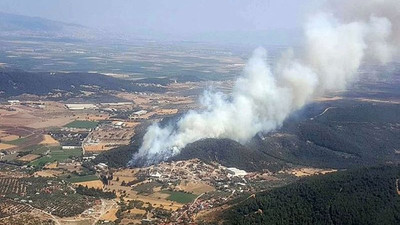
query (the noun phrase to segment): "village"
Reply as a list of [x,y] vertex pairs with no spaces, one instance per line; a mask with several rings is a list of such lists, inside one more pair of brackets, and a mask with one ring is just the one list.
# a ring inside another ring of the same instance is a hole
[[[166,95],[156,94],[118,92],[113,94],[123,100],[115,102],[63,102],[46,99],[13,99],[0,103],[0,180],[4,185],[0,192],[5,201],[0,207],[0,223],[12,218],[9,213],[11,209],[17,209],[19,215],[41,215],[36,219],[53,221],[57,224],[71,223],[96,224],[183,224],[192,223],[208,216],[238,198],[251,198],[251,193],[268,190],[291,182],[299,177],[328,172],[312,168],[302,168],[274,173],[268,171],[260,172],[245,171],[234,167],[226,167],[214,162],[204,162],[197,159],[163,162],[159,164],[140,168],[117,168],[104,162],[94,163],[97,156],[117,148],[131,145],[133,137],[151,123],[160,121],[166,117],[172,117],[200,106],[193,96],[179,93],[182,87],[193,89],[204,84],[188,83],[169,85],[170,93]],[[45,204],[37,198],[4,198],[24,193],[43,193],[50,196],[46,205],[52,205],[56,200],[66,203],[63,207],[53,207],[41,208]],[[85,198],[87,203],[72,211],[67,208],[82,202]],[[221,90],[229,90],[230,83],[222,82],[220,86]],[[65,192],[65,190],[79,190],[79,193]],[[43,180],[47,186],[39,185]],[[65,197],[60,197],[61,192]]]
[[[39,159],[41,154],[30,153],[38,148],[46,149],[58,147],[63,150],[81,149],[82,155],[89,156],[103,152],[119,146],[128,145],[135,132],[136,127],[145,122],[156,122],[164,118],[195,107],[193,97],[182,97],[173,92],[169,95],[119,92],[112,94],[124,101],[116,102],[77,103],[54,101],[41,97],[22,97],[18,99],[11,99],[0,103],[0,160],[9,162],[18,161],[30,162]],[[21,155],[30,155],[20,160]]]

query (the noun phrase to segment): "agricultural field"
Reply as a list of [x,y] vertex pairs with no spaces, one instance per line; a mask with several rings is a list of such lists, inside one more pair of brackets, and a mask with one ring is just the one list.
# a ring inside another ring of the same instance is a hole
[[17,146],[9,144],[1,143],[0,144],[0,150],[4,150],[16,147]]
[[0,140],[4,142],[12,141],[18,139],[19,137],[20,136],[14,135],[12,135],[4,134],[0,132]]
[[[8,154],[12,151],[20,152],[21,150],[24,151],[26,149],[39,144],[43,139],[42,130],[34,130],[30,128],[22,127],[15,127],[1,126],[0,124],[0,150],[8,150]],[[6,159],[9,160],[11,159]]]
[[65,195],[65,194],[57,192],[49,195],[45,197],[45,196],[38,197],[34,196],[32,206],[46,211],[60,217],[68,217],[76,215],[81,213],[93,205],[93,198],[89,198],[78,194],[74,194],[70,193]]
[[43,168],[48,169],[57,169],[59,167],[58,162],[54,162],[49,164],[48,164]]
[[36,171],[34,174],[34,176],[47,177],[58,177],[64,173],[65,172],[61,170],[57,170],[48,169],[44,170]]
[[[35,145],[37,146],[33,146],[28,149],[29,150],[31,150],[31,154],[43,155],[44,154],[48,151],[51,151],[52,147],[45,146],[43,145]],[[59,149],[59,147],[55,147],[55,148],[53,147],[55,149]]]
[[77,120],[74,121],[65,125],[64,127],[70,128],[83,129],[92,129],[96,128],[99,123],[95,121]]
[[12,145],[17,145],[17,146],[22,144],[26,142],[28,139],[28,137],[20,137],[22,138],[18,138],[11,141],[6,141],[3,143],[7,144]]
[[[57,127],[62,126],[74,120],[75,119],[72,113],[65,109],[64,105],[57,102],[47,101],[40,104],[44,104],[45,108],[40,108],[32,107],[28,105],[17,105],[9,106],[10,111],[0,111],[3,117],[0,117],[0,124],[4,126],[12,127],[16,128],[16,132],[10,133],[19,136],[24,136],[28,135],[30,129],[40,129],[50,127]],[[24,129],[27,134],[20,134]]]
[[74,157],[78,157],[82,156],[82,149],[70,149],[64,150],[59,147],[51,147],[48,155],[43,156],[40,158],[34,161],[32,161],[29,165],[36,167],[42,167],[49,163],[57,161],[58,162],[62,162],[70,158]]
[[44,225],[52,225],[56,224],[54,221],[49,218],[51,216],[44,217],[42,214],[41,217],[33,215],[31,214],[33,213],[20,213],[22,214],[12,215],[12,216],[1,219],[0,220],[0,225],[11,225],[9,224],[16,225],[39,225],[37,224]]
[[297,177],[312,176],[312,175],[323,174],[335,172],[337,172],[337,170],[335,169],[326,170],[322,169],[312,168],[295,168],[288,171],[288,173],[290,173]]
[[26,194],[27,188],[25,183],[21,181],[22,180],[18,178],[2,177],[0,179],[0,195],[4,195],[11,196],[9,195],[18,196],[22,196]]
[[[9,199],[4,199],[0,198],[0,218],[1,218],[14,215],[25,212],[30,212],[32,211],[32,207],[28,205],[19,203]],[[0,223],[1,225],[1,220]]]
[[146,211],[142,209],[134,208],[135,209],[131,209],[129,212],[132,214],[136,214],[143,215],[147,212]]
[[81,213],[92,205],[94,198],[77,194],[70,188],[68,184],[60,180],[38,177],[31,177],[27,178],[0,178],[0,190],[1,194],[6,196],[6,198],[11,200],[16,198],[22,203],[29,202],[29,205],[61,217],[72,216]]
[[66,178],[64,179],[71,183],[78,183],[83,182],[96,181],[100,179],[95,175],[93,175],[79,176],[75,175],[69,178]]
[[85,150],[85,152],[97,153],[105,151],[107,151],[116,147],[120,145],[111,145],[107,143],[102,143],[98,144],[84,145],[83,147]]
[[214,191],[215,191],[215,188],[203,182],[195,181],[181,181],[179,185],[177,187],[178,190],[182,190],[182,191],[191,193],[199,195],[203,193]]
[[104,185],[102,181],[98,180],[89,180],[91,181],[75,182],[74,181],[75,185],[79,186],[79,185],[89,188],[102,189]]
[[[115,214],[118,208],[115,202],[110,200],[108,204],[106,199],[101,201],[99,196],[91,195],[79,192],[75,192],[74,185],[61,179],[52,177],[35,177],[46,172],[63,172],[58,170],[43,170],[35,172],[34,176],[28,177],[12,178],[12,174],[8,175],[3,172],[0,178],[0,225],[7,224],[70,224],[91,224],[103,215],[109,219],[116,219]],[[98,177],[92,176],[82,176],[79,180],[92,180]],[[97,180],[95,182],[89,181],[85,183],[89,184],[98,185],[102,182]],[[27,217],[38,217],[32,220],[36,223],[29,223]],[[103,194],[100,189],[98,194]],[[102,201],[107,202],[102,206]]]
[[47,134],[43,136],[43,139],[39,144],[43,145],[58,146],[59,144],[60,143],[51,136]]
[[[7,126],[6,126],[2,124],[0,126],[0,140],[3,142],[7,142],[16,140],[22,137],[24,137],[28,136],[32,134],[34,130],[30,128],[23,127]],[[6,119],[6,118],[7,117],[3,118]]]
[[137,192],[139,194],[150,194],[154,193],[154,189],[158,187],[162,187],[160,186],[163,185],[157,182],[153,181],[153,182],[142,183],[137,185],[133,187],[133,190]]
[[111,209],[106,212],[106,213],[102,215],[100,219],[102,220],[109,221],[114,221],[118,219],[116,216],[116,214],[118,210],[118,208],[111,208]]
[[32,154],[28,154],[19,158],[18,159],[19,161],[26,162],[30,162],[40,157],[40,155]]
[[136,180],[135,176],[136,172],[134,169],[123,169],[115,171],[113,175],[114,175],[114,180],[118,179],[119,183],[123,182],[127,183]]
[[183,204],[186,204],[192,202],[196,199],[197,195],[192,194],[183,192],[175,191],[169,191],[166,190],[162,191],[162,193],[169,194],[169,197],[167,197],[167,201],[168,200],[176,202]]

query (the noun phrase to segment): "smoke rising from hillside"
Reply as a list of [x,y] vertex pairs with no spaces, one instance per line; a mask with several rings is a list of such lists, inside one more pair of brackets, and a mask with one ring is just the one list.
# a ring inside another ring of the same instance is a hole
[[266,132],[276,129],[292,113],[301,108],[316,96],[321,95],[328,91],[342,90],[357,77],[357,71],[363,61],[371,61],[382,63],[390,62],[398,53],[398,48],[400,40],[399,30],[400,0],[371,0],[368,4],[361,0],[347,1],[333,1],[343,5],[337,8],[334,7],[311,16],[305,27],[305,54],[297,57],[291,50],[287,51],[275,65],[269,65],[266,60],[267,54],[265,50],[261,48],[255,50],[244,69],[243,76],[236,80],[232,93],[228,96],[222,93],[205,92],[200,101],[206,110],[200,111],[190,111],[175,124],[161,128],[158,124],[154,124],[148,128],[138,153],[131,159],[133,164],[140,159],[145,160],[146,164],[156,163],[178,153],[184,147],[189,143],[205,138],[229,138],[244,143],[261,131]]

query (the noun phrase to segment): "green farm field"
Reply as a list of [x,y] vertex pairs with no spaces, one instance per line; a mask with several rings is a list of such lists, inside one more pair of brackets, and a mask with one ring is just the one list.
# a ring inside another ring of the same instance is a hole
[[84,182],[98,180],[100,179],[95,175],[90,175],[80,176],[74,175],[74,176],[64,179],[71,183],[75,183]]
[[98,123],[99,122],[93,121],[77,120],[76,120],[64,126],[70,128],[85,129],[93,129],[97,127]]
[[75,149],[67,150],[63,150],[59,147],[57,147],[51,149],[49,154],[38,159],[30,163],[29,165],[36,167],[40,167],[45,165],[45,164],[57,161],[57,162],[61,162],[71,157],[78,157],[82,155],[82,149]]
[[188,193],[173,191],[164,191],[162,192],[170,195],[167,199],[171,201],[173,201],[184,204],[192,202],[196,199],[197,195],[192,194]]

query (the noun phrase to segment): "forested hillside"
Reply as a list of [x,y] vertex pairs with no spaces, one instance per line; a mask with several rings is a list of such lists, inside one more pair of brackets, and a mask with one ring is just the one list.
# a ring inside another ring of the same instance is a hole
[[295,118],[289,118],[280,129],[270,133],[256,136],[250,141],[243,144],[227,139],[203,139],[186,146],[179,154],[170,160],[182,160],[194,158],[198,158],[204,161],[215,161],[230,167],[235,167],[249,171],[267,169],[271,171],[275,171],[287,166],[296,165],[323,168],[334,168],[343,169],[400,162],[400,155],[397,150],[400,145],[400,104],[389,104],[365,103],[357,101],[340,101],[327,104],[315,104],[307,108]]
[[55,93],[62,91],[70,92],[91,91],[97,90],[140,91],[163,92],[165,88],[152,86],[141,86],[133,82],[120,79],[100,74],[88,73],[53,73],[41,72],[35,73],[20,71],[0,71],[0,97],[6,97],[15,96],[23,94],[46,95],[52,92]]
[[400,155],[396,151],[400,145],[400,104],[388,104],[352,101],[339,101],[327,104],[317,113],[305,119],[293,120],[287,121],[282,128],[273,133],[266,134],[264,140],[256,139],[250,144],[251,148],[258,149],[264,153],[278,158],[294,164],[316,167],[341,168],[347,168],[376,165],[387,163],[400,162]]
[[249,171],[259,171],[265,169],[273,170],[276,171],[282,169],[283,163],[279,160],[254,149],[246,147],[235,141],[228,139],[210,139],[205,139],[189,144],[183,149],[179,155],[171,158],[171,160],[185,160],[195,158],[197,158],[205,162],[217,162],[228,167],[235,167]]
[[[258,171],[263,170],[276,171],[295,165],[322,168],[331,168],[344,169],[400,162],[400,154],[398,154],[400,143],[400,105],[393,104],[362,103],[355,101],[318,104],[306,109],[296,118],[289,118],[279,130],[263,135],[256,135],[250,142],[242,144],[228,139],[203,139],[187,145],[180,153],[168,160],[185,160],[195,158],[208,162],[217,162],[228,167],[235,167],[248,171]],[[103,153],[97,157],[96,162],[104,162],[116,167],[121,167],[126,165],[140,146],[141,141],[139,137],[143,135],[147,125],[142,125],[135,138],[134,144]],[[161,127],[178,120],[180,115],[161,120]],[[142,162],[131,162],[130,166],[142,166]]]
[[331,174],[317,176],[304,179],[290,185],[267,192],[256,194],[255,198],[251,198],[235,206],[228,211],[224,213],[225,224],[247,225],[254,224],[341,224],[400,224],[400,196],[398,190],[398,179],[400,176],[400,167],[381,167],[339,172]]

